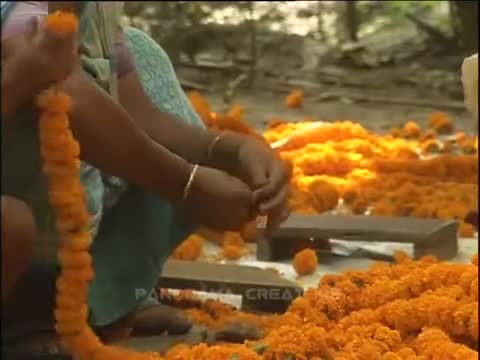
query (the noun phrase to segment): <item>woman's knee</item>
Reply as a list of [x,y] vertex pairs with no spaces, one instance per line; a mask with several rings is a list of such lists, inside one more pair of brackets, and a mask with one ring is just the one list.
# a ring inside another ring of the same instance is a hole
[[17,199],[7,196],[1,196],[1,233],[2,287],[2,300],[4,292],[8,292],[17,280],[20,275],[26,270],[31,260],[33,249],[33,244],[35,237],[36,231],[33,213],[27,204]]
[[4,242],[3,240],[7,239],[16,245],[13,247],[23,247],[24,249],[31,248],[35,234],[35,223],[32,211],[28,205],[24,202],[15,198],[7,196],[1,196],[1,217],[2,221],[1,225],[2,239],[2,247]]

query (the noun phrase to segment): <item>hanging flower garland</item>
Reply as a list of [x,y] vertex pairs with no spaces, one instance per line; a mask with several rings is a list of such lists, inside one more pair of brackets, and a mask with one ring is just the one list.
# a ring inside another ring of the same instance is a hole
[[[72,353],[75,359],[83,360],[118,359],[161,360],[160,354],[155,353],[138,353],[128,350],[102,344],[88,324],[88,304],[87,299],[89,283],[94,278],[94,270],[89,249],[92,242],[92,237],[89,231],[90,215],[86,206],[84,189],[80,182],[80,146],[71,133],[68,114],[71,108],[71,98],[53,86],[38,96],[36,105],[40,108],[39,131],[40,148],[43,161],[43,172],[47,178],[49,201],[56,215],[56,225],[60,240],[58,255],[61,271],[57,284],[56,306],[55,310],[56,330],[63,346]],[[49,31],[64,34],[72,34],[78,32],[78,19],[71,13],[57,12],[48,16],[45,24]]]

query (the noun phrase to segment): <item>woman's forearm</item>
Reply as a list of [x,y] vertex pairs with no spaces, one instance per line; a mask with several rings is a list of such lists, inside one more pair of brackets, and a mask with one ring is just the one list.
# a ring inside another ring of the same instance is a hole
[[2,63],[1,80],[1,115],[3,119],[8,119],[23,105],[32,99],[34,95],[42,89],[42,85],[38,84],[34,88],[36,78],[28,77],[28,75],[25,68],[20,67],[18,62],[8,60]]
[[25,91],[16,85],[14,77],[7,72],[2,69],[1,80],[1,113],[2,119],[9,118],[11,114],[13,114],[23,102],[27,100],[28,98]]
[[74,133],[81,146],[81,155],[82,159],[111,175],[117,176],[144,187],[158,194],[169,201],[177,201],[182,195],[184,187],[187,182],[191,169],[191,165],[180,157],[170,152],[150,139],[142,129],[134,123],[126,112],[95,84],[79,69],[64,83],[63,88],[73,98],[73,107],[71,117],[71,125]]
[[154,141],[164,146],[171,151],[181,156],[191,162],[230,172],[236,164],[238,148],[244,140],[244,136],[229,134],[216,142],[213,153],[209,155],[209,149],[219,133],[192,126],[170,114],[158,110],[145,92],[135,71],[133,71],[119,80],[119,92],[121,104],[130,115],[145,131]]

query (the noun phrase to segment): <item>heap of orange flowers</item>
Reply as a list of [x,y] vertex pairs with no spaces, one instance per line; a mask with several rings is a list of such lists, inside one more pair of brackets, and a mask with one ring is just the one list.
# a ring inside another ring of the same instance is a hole
[[179,260],[192,261],[197,259],[201,256],[203,248],[204,242],[204,238],[196,234],[193,234],[184,241],[177,247],[172,255],[173,258]]
[[317,288],[308,290],[304,296],[296,299],[284,315],[255,315],[241,312],[215,301],[199,302],[185,311],[198,323],[216,330],[233,321],[249,322],[263,329],[266,335],[261,340],[247,342],[243,345],[221,344],[209,347],[203,343],[191,348],[185,345],[176,346],[165,355],[167,360],[207,359],[211,360],[238,359],[266,360],[287,359],[305,360],[310,359],[349,360],[376,359],[407,360],[478,360],[478,254],[473,258],[471,264],[451,264],[427,257],[415,262],[402,253],[397,253],[395,264],[376,263],[364,271],[348,271],[339,275],[327,275],[322,278]]
[[247,243],[252,243],[256,241],[256,221],[253,221],[246,224],[240,232],[229,232],[221,233],[205,230],[199,231],[203,234],[192,234],[177,247],[172,255],[172,259],[192,261],[199,259],[203,254],[204,244],[206,239],[221,247],[221,252],[218,254],[220,258],[231,260],[237,260],[250,253],[250,251],[247,247]]
[[[80,182],[80,174],[79,145],[71,133],[68,115],[71,105],[71,98],[53,87],[39,95],[36,103],[41,111],[39,121],[39,134],[41,155],[43,160],[43,170],[48,182],[49,201],[56,214],[56,224],[59,236],[60,248],[58,252],[61,273],[57,281],[57,290],[55,314],[57,332],[64,347],[80,360],[93,360],[130,359],[147,360],[162,359],[157,353],[140,354],[128,350],[102,344],[88,324],[88,313],[87,296],[89,284],[95,274],[89,249],[92,239],[89,229],[90,215],[86,206],[84,190]],[[57,12],[46,17],[46,26],[48,30],[58,33],[75,33],[78,28],[77,18],[71,13]]]
[[[293,171],[291,186],[290,206],[293,212],[308,213],[318,213],[334,210],[362,214],[369,214],[381,216],[408,216],[460,220],[460,235],[464,237],[474,237],[475,228],[463,221],[468,213],[478,211],[478,139],[456,131],[453,120],[445,113],[435,112],[430,115],[427,128],[422,128],[417,122],[410,120],[401,128],[392,130],[387,134],[382,135],[371,132],[355,122],[347,121],[319,124],[310,119],[302,122],[290,123],[278,119],[272,120],[263,137],[270,145],[288,139],[277,148],[283,160],[291,164]],[[208,102],[197,93],[190,100],[207,125],[216,128],[236,131],[236,122],[214,122],[210,109],[202,112]],[[241,131],[246,134],[255,130]]]

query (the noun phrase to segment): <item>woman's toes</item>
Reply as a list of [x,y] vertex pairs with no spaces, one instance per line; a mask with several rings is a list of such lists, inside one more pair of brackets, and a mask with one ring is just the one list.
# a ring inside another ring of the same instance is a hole
[[216,332],[216,341],[222,341],[236,343],[242,343],[247,340],[259,340],[262,336],[262,331],[257,327],[253,325],[246,323],[237,321],[239,322],[233,322],[227,325],[222,329]]
[[17,346],[22,353],[35,354],[42,354],[55,355],[61,352],[57,336],[54,334],[39,334],[37,335],[33,335],[29,338],[20,340],[20,342]]
[[172,307],[159,304],[138,311],[134,314],[132,322],[133,332],[134,335],[141,336],[158,335],[166,331],[170,334],[182,334],[188,332],[192,326],[191,320],[182,312]]

